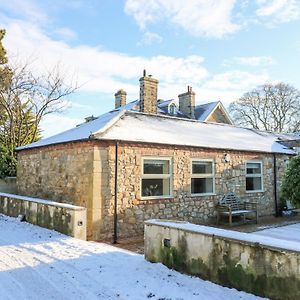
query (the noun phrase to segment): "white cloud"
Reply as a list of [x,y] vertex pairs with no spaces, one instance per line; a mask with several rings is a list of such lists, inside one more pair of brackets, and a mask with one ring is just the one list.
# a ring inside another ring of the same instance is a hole
[[148,32],[145,32],[141,41],[136,44],[140,46],[145,45],[151,45],[157,43],[161,43],[163,39],[159,34],[152,32],[146,31]]
[[237,70],[232,70],[234,71],[230,71],[215,75],[205,86],[207,88],[219,90],[246,90],[251,88],[254,86],[265,83],[269,78],[268,74],[261,73],[263,74],[258,74],[241,71]]
[[[113,95],[120,87],[127,91],[129,100],[137,99],[139,92],[138,78],[142,75],[142,71],[145,67],[148,72],[160,81],[158,95],[162,99],[177,98],[178,94],[185,91],[187,85],[193,86],[197,96],[197,103],[208,101],[222,100],[226,103],[232,101],[257,85],[262,84],[268,79],[268,75],[237,71],[232,71],[213,75],[203,66],[204,58],[199,55],[192,55],[184,57],[177,57],[161,55],[150,57],[135,56],[117,52],[107,51],[100,47],[78,46],[71,46],[62,41],[58,41],[46,35],[44,31],[36,25],[28,22],[0,18],[0,26],[7,28],[7,34],[4,40],[4,44],[11,58],[16,51],[22,59],[31,56],[36,56],[40,58],[34,62],[36,70],[48,69],[60,60],[65,67],[70,69],[71,73],[75,70],[77,74],[79,84],[86,83],[82,86],[81,91],[98,92],[109,96],[113,102]],[[47,136],[80,123],[81,119],[53,115],[44,120],[42,126]],[[79,108],[76,102],[72,108]]]
[[300,2],[297,0],[257,0],[258,9],[256,11],[256,15],[260,18],[264,19],[269,25],[280,23],[289,22],[300,18]]
[[[49,37],[37,26],[27,22],[16,21],[5,24],[7,32],[4,43],[9,55],[14,56],[15,52],[25,60],[28,56],[40,58],[34,62],[35,69],[48,68],[62,61],[64,67],[68,69],[70,73],[77,72],[78,81],[82,91],[95,91],[113,94],[118,89],[122,87],[130,93],[134,93],[139,90],[136,86],[136,81],[141,75],[144,68],[162,81],[165,85],[172,84],[182,84],[199,82],[208,76],[208,71],[203,66],[203,57],[199,56],[176,57],[168,56],[155,56],[148,58],[140,56],[133,56],[121,53],[106,51],[99,47],[80,46],[72,47],[62,41],[53,40]],[[131,83],[134,79],[135,83]]]
[[0,0],[0,5],[2,10],[7,11],[8,11],[15,16],[32,22],[39,23],[43,22],[44,23],[49,20],[48,19],[47,14],[42,10],[37,1],[31,0],[21,0],[23,1],[15,0]]
[[61,114],[50,114],[43,117],[41,124],[41,128],[43,129],[42,134],[43,138],[48,137],[56,134],[63,131],[63,130],[67,130],[72,128],[81,123],[84,121],[83,119],[75,118],[68,117]]
[[75,32],[69,28],[65,27],[61,27],[63,28],[59,28],[54,31],[55,33],[56,34],[64,40],[73,40],[77,38],[77,36],[76,32]]
[[270,81],[269,75],[266,73],[253,73],[235,70],[217,74],[216,74],[200,87],[200,98],[206,101],[213,101],[220,100],[227,105],[241,96],[246,92],[247,92],[258,86]]
[[126,0],[125,11],[128,15],[132,15],[141,29],[145,29],[147,25],[164,19],[185,30],[195,36],[205,36],[209,37],[220,38],[228,34],[236,32],[239,28],[238,24],[233,23],[232,18],[232,11],[236,1],[234,0],[221,1],[217,0],[188,0],[184,1],[164,0]]
[[221,38],[225,36],[236,32],[243,28],[259,24],[271,27],[279,23],[289,22],[300,18],[300,0],[256,0],[253,6],[252,1],[220,0],[188,0],[184,1],[164,0],[127,0],[125,6],[125,12],[129,15],[133,17],[141,29],[144,30],[152,24],[160,22],[166,22],[176,27],[180,28],[197,37],[203,36],[213,38]]
[[268,56],[250,56],[248,57],[235,57],[231,59],[225,60],[223,63],[224,66],[230,66],[234,64],[249,66],[257,67],[258,66],[262,67],[263,66],[268,66],[274,64],[275,64],[275,60],[272,57]]

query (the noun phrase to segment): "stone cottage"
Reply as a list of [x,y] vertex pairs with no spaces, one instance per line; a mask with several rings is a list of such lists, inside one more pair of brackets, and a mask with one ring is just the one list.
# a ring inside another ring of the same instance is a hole
[[163,101],[157,99],[158,80],[145,74],[140,80],[140,99],[126,104],[126,92],[120,90],[115,95],[115,109],[97,118],[89,117],[86,122],[70,130],[23,147],[18,148],[18,160],[17,183],[19,194],[35,196],[86,207],[88,215],[87,234],[89,239],[97,240],[117,236],[126,237],[141,234],[143,230],[143,221],[152,218],[180,219],[196,223],[204,223],[215,222],[215,205],[224,194],[232,190],[243,199],[257,201],[260,207],[259,211],[260,215],[275,215],[279,203],[278,188],[280,184],[285,164],[294,151],[278,142],[278,137],[270,133],[234,126],[224,108],[219,102],[195,107],[195,94],[189,86],[185,93],[179,95],[179,105],[173,100]]

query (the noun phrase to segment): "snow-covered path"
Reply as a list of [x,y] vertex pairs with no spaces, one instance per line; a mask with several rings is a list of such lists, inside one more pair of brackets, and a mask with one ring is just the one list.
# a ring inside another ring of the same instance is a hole
[[80,241],[27,223],[20,223],[15,219],[0,215],[0,299],[109,299],[128,299],[132,300],[149,299],[155,300],[204,299],[259,299],[258,297],[231,289],[225,288],[212,283],[188,276],[168,269],[161,264],[152,264],[144,260],[143,256],[104,244]]

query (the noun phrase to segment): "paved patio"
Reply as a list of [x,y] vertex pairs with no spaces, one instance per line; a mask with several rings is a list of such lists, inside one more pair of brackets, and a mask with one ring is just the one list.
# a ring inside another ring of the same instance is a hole
[[[300,214],[286,217],[261,217],[258,224],[252,223],[248,223],[236,226],[231,226],[225,225],[217,226],[220,228],[237,231],[265,235],[269,232],[271,237],[280,238],[284,238],[289,230],[295,230],[299,236],[298,240],[300,243]],[[132,237],[134,238],[123,239],[119,239],[117,244],[113,245],[120,248],[129,250],[140,254],[144,254],[144,241],[143,236]],[[296,235],[295,235],[288,240],[295,240]],[[297,226],[291,227],[287,225],[292,225],[297,223]],[[216,225],[213,224],[209,226],[217,227]],[[110,241],[105,241],[106,243],[110,243]]]

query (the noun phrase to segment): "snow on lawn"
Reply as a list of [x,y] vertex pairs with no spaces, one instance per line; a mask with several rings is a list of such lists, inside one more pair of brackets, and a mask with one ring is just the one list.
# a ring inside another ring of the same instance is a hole
[[259,231],[253,233],[253,234],[258,235],[274,238],[279,239],[286,241],[300,242],[300,223],[296,223],[296,224],[289,225],[266,229]]
[[143,256],[105,244],[81,241],[61,234],[26,223],[21,223],[16,219],[0,215],[0,299],[7,299],[123,299],[151,299],[155,300],[180,299],[260,299],[252,295],[232,289],[222,287],[207,281],[181,274],[167,268],[161,264],[153,264],[144,260]]

